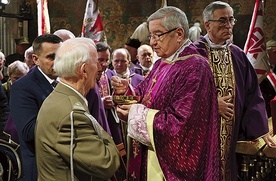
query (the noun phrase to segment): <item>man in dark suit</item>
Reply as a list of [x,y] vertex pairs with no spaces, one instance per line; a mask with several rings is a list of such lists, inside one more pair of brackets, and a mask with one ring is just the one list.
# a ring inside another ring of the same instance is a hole
[[54,87],[51,85],[57,77],[56,73],[53,69],[53,62],[55,57],[55,53],[61,44],[62,40],[58,36],[49,34],[45,34],[37,37],[34,41],[32,45],[34,50],[33,59],[36,65],[32,72],[28,74],[14,83],[11,88],[10,97],[10,103],[11,115],[14,122],[18,131],[19,140],[21,147],[21,153],[23,168],[23,175],[22,180],[32,181],[37,179],[37,172],[35,155],[34,134],[35,125],[38,112],[43,102],[48,95],[52,92]]

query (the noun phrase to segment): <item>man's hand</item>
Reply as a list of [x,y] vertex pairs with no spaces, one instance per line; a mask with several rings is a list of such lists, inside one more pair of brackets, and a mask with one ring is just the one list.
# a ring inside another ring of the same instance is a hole
[[262,137],[263,139],[269,147],[271,147],[276,148],[276,143],[273,139],[269,134],[267,134]]
[[116,108],[117,113],[119,118],[124,121],[127,122],[128,120],[128,116],[131,105],[118,105]]
[[129,80],[128,79],[124,79],[120,78],[117,76],[112,76],[111,79],[111,85],[114,90],[114,94],[120,95],[125,93],[127,91],[129,83]]
[[224,118],[229,120],[233,118],[234,110],[233,112],[234,106],[234,104],[226,102],[231,99],[232,99],[232,95],[227,95],[229,96],[219,97],[218,98],[218,105],[219,111],[218,111],[220,116],[222,116]]

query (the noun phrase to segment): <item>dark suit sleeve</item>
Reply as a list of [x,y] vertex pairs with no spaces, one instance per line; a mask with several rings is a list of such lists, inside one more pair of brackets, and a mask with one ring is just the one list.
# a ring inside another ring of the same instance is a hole
[[14,122],[16,126],[18,131],[19,137],[21,137],[26,144],[27,147],[34,153],[35,149],[34,144],[34,132],[35,124],[40,105],[36,98],[35,92],[30,91],[30,89],[27,89],[20,84],[14,84],[11,88],[10,97],[10,101],[11,115]]
[[0,83],[0,137],[2,134],[8,117],[9,111],[8,99],[7,99],[3,86],[2,88],[2,83]]

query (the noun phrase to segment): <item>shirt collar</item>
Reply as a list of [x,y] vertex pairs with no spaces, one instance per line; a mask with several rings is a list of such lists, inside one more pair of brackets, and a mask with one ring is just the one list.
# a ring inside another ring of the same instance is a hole
[[176,60],[179,55],[185,48],[191,44],[191,42],[188,38],[180,47],[175,53],[170,56],[171,57],[166,58],[166,61],[173,62]]
[[129,78],[130,76],[130,71],[128,67],[126,71],[124,74],[121,74],[117,73],[115,69],[114,70],[114,71],[118,77],[123,78]]
[[231,43],[230,40],[227,40],[225,44],[223,45],[216,44],[211,41],[207,33],[204,37],[211,48],[225,48]]
[[52,79],[47,76],[40,68],[38,65],[38,69],[47,80],[51,85],[55,80],[56,79]]
[[143,71],[147,71],[151,70],[152,65],[150,68],[145,67],[140,64],[141,67]]

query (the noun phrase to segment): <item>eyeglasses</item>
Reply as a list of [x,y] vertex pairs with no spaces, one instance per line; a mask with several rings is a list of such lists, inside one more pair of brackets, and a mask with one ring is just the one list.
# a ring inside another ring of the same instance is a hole
[[221,18],[217,20],[207,20],[213,22],[218,22],[219,24],[219,26],[225,26],[228,22],[232,25],[236,25],[234,24],[238,21],[234,18],[227,19],[225,18]]
[[159,34],[150,34],[148,37],[150,41],[151,39],[152,38],[157,41],[160,40],[160,37],[171,32],[176,30],[178,28],[173,28],[175,29],[172,29],[166,32]]

